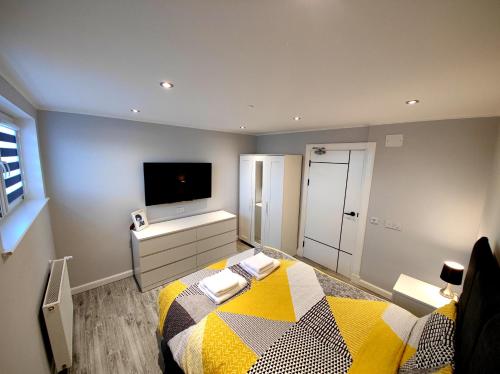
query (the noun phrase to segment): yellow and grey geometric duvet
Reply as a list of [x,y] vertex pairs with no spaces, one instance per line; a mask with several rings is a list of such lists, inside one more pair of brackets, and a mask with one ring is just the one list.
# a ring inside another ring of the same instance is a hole
[[[393,373],[397,372],[408,338],[417,318],[403,309],[375,297],[343,282],[334,279],[317,270],[278,251],[266,250],[267,255],[281,260],[281,266],[269,276],[260,281],[255,280],[237,264],[243,259],[251,256],[258,251],[251,249],[171,283],[161,291],[159,298],[160,319],[159,329],[175,360],[186,373]],[[242,275],[249,281],[249,285],[238,294],[221,305],[215,305],[199,289],[197,285],[200,280],[226,267]]]

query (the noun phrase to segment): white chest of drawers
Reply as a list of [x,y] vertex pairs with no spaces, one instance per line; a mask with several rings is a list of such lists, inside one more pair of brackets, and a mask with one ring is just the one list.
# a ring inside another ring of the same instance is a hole
[[204,267],[236,252],[237,227],[236,216],[225,211],[218,211],[152,224],[140,231],[131,231],[134,268],[134,275],[142,292],[144,292],[199,269]]

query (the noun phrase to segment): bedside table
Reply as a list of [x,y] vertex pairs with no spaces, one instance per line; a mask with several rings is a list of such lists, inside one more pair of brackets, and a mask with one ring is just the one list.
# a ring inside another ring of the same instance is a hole
[[440,295],[440,288],[404,274],[401,274],[393,288],[393,294],[392,301],[396,304],[411,312],[419,317],[431,313],[432,311],[445,305],[453,300],[444,297]]

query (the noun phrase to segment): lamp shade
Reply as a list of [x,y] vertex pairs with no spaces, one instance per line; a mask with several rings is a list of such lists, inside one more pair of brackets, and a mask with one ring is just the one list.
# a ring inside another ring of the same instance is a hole
[[450,261],[445,261],[441,273],[440,278],[444,281],[451,284],[456,285],[461,285],[464,269],[464,267],[460,264],[456,262]]

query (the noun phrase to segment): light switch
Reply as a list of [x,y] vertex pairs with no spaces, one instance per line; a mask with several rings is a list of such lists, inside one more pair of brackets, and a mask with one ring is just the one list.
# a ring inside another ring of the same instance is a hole
[[379,218],[377,217],[370,217],[369,222],[371,223],[369,224],[378,225],[379,223]]
[[393,135],[387,135],[386,138],[386,144],[385,142],[386,147],[401,147],[403,144],[403,135],[401,134],[397,134]]

